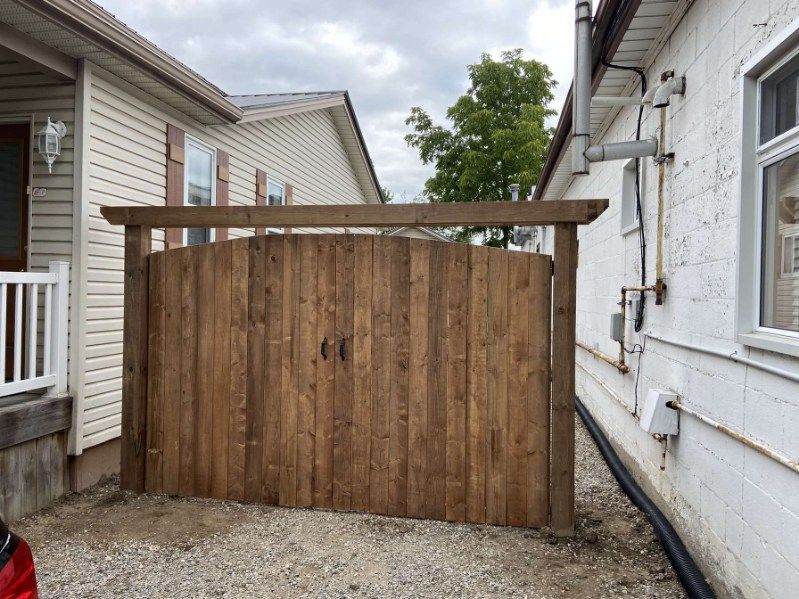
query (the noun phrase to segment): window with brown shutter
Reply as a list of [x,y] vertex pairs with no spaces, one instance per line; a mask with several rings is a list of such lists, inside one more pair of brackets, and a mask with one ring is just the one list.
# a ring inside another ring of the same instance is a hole
[[[216,202],[217,206],[229,206],[229,157],[228,153],[217,149],[216,154],[217,159]],[[228,239],[228,228],[217,228],[216,233],[215,240],[220,241],[224,241]]]
[[[185,154],[185,131],[168,123],[167,128],[167,162],[166,185],[166,206],[182,206],[184,202]],[[166,228],[166,249],[181,246],[183,242],[182,230],[175,228]]]

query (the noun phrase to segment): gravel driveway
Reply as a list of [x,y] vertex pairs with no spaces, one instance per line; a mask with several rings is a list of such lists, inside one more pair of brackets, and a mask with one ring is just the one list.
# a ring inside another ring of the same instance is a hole
[[621,596],[666,598],[683,597],[682,591],[648,523],[620,491],[581,423],[577,425],[577,535],[571,539],[557,539],[545,531],[475,525],[464,525],[346,513],[279,508],[217,501],[130,495],[111,483],[70,496],[54,507],[16,523],[15,528],[33,547],[42,596],[63,598],[182,597],[387,597],[495,596],[588,598]]

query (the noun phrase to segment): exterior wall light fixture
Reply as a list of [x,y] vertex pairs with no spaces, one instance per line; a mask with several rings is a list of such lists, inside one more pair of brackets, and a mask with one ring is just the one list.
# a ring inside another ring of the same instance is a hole
[[48,116],[47,122],[37,133],[37,149],[48,165],[48,172],[52,174],[52,166],[56,159],[61,154],[61,139],[66,135],[66,126],[62,121],[52,122]]

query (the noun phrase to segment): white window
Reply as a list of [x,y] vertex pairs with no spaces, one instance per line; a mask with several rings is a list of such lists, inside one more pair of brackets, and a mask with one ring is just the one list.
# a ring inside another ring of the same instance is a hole
[[[623,235],[638,229],[639,217],[637,206],[638,202],[638,194],[639,184],[642,192],[644,187],[643,182],[643,163],[641,166],[640,176],[637,176],[636,169],[636,159],[631,159],[624,167],[622,171],[622,195],[621,218],[621,231]],[[643,196],[640,201],[643,205]]]
[[283,183],[268,177],[267,190],[267,205],[272,206],[280,206],[285,204],[285,186]]
[[[280,206],[285,205],[285,184],[270,177],[267,180],[267,197],[266,202],[268,206]],[[283,228],[269,228],[267,233],[274,234],[278,234],[283,233]]]
[[[215,149],[193,138],[186,136],[185,149],[184,204],[188,206],[212,206],[216,204],[216,153]],[[184,245],[192,245],[210,242],[214,240],[214,230],[206,228],[186,228],[184,232]]]
[[799,356],[799,19],[772,41],[744,68],[743,95],[744,106],[742,140],[740,240],[737,324],[738,339],[745,344]]

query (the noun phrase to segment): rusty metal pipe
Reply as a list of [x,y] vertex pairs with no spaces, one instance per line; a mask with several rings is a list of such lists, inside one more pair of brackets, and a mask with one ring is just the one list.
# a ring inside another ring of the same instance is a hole
[[[660,118],[659,145],[661,155],[658,165],[657,219],[656,256],[656,283],[659,289],[663,284],[664,274],[663,262],[664,256],[665,217],[664,213],[665,175],[665,156],[663,155],[665,151],[665,131],[667,120],[666,109],[660,109]],[[662,304],[662,293],[659,292],[656,299],[657,305]],[[644,264],[641,268],[645,268]]]
[[667,404],[670,408],[678,410],[692,416],[749,447],[757,452],[778,462],[799,474],[799,462],[791,459],[766,446],[761,444],[746,436],[688,407],[679,401],[672,401]]
[[618,369],[618,370],[624,374],[629,373],[629,367],[621,361],[621,362],[614,359],[610,356],[598,350],[594,349],[580,341],[576,341],[576,345],[581,348]]

